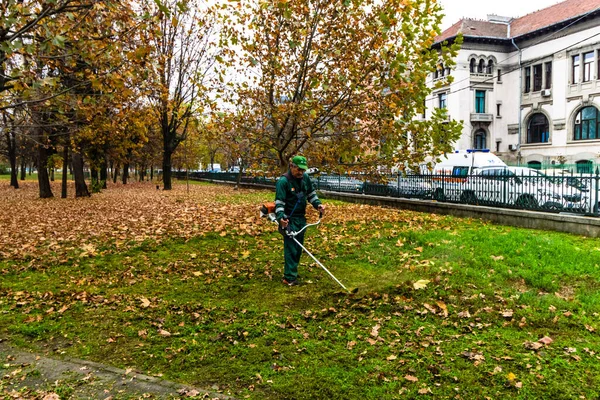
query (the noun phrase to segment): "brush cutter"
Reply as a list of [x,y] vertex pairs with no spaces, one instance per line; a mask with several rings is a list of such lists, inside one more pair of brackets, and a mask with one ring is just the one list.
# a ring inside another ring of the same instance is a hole
[[[350,290],[343,285],[323,264],[300,243],[295,237],[301,233],[309,227],[319,225],[321,221],[322,217],[322,212],[319,212],[319,219],[316,223],[310,224],[305,225],[302,229],[296,232],[291,230],[289,226],[282,233],[294,240],[296,244],[302,248],[328,275],[346,291],[350,294],[358,293],[358,287]],[[274,210],[274,204],[264,204],[260,210],[260,214],[261,218],[266,218],[270,221],[278,225],[278,224]]]

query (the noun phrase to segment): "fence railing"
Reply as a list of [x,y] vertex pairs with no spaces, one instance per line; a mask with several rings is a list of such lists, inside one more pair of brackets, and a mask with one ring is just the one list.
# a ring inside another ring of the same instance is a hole
[[[370,179],[360,175],[328,175],[322,174],[311,177],[317,189],[322,190],[404,198],[424,199],[455,203],[552,212],[564,212],[592,216],[599,216],[600,190],[600,174],[597,170],[594,174],[577,174],[545,175],[537,172],[526,175],[521,175],[500,169],[483,169],[472,175],[438,175],[434,174],[418,175],[395,175],[379,176],[375,179]],[[192,172],[188,175],[190,179],[201,179],[237,182],[239,173]],[[243,174],[240,182],[274,186],[278,177],[264,176],[253,176]],[[185,180],[186,172],[175,172],[175,177]]]

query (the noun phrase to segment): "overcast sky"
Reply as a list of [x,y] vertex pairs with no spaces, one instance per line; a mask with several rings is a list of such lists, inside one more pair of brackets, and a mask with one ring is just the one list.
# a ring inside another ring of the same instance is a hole
[[560,2],[559,0],[495,0],[491,1],[477,0],[439,0],[444,10],[445,17],[442,22],[442,31],[450,27],[463,17],[486,20],[488,14],[495,14],[503,16],[520,17],[535,11],[551,6]]

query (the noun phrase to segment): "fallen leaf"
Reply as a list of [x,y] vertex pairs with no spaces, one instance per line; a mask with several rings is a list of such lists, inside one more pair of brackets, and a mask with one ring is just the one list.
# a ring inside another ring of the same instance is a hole
[[544,346],[544,344],[537,342],[532,342],[528,341],[524,343],[524,347],[527,349],[532,350],[538,350]]
[[405,377],[404,375],[404,379],[405,379],[412,382],[417,382],[418,380],[418,378],[414,376],[410,375],[406,375]]
[[391,355],[386,358],[388,361],[392,361],[398,358],[397,357],[396,355]]
[[161,336],[166,337],[170,337],[171,335],[171,333],[165,330],[161,329],[159,329],[158,334]]
[[147,298],[143,297],[140,300],[142,304],[140,305],[144,308],[148,308],[151,304],[151,303]]
[[370,333],[371,336],[375,338],[377,338],[379,335],[380,324],[376,324],[372,329]]
[[448,311],[447,307],[445,303],[441,301],[437,301],[436,303],[437,305],[442,311],[444,317],[448,317]]
[[538,340],[539,344],[540,343],[547,345],[553,342],[553,341],[554,340],[549,337],[545,336]]
[[413,285],[414,289],[419,290],[417,289],[422,289],[426,288],[427,284],[431,282],[428,280],[419,280],[413,283]]

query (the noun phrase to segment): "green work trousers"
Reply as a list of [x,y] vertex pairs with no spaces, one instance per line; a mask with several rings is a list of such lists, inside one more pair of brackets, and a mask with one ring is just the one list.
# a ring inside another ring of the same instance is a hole
[[[285,262],[284,269],[284,278],[288,281],[293,281],[297,279],[298,275],[298,267],[303,249],[294,241],[294,239],[285,235],[284,236],[284,258]],[[295,217],[289,219],[289,225],[292,231],[300,231],[306,224],[306,217]],[[303,244],[305,231],[295,237],[297,241]]]

